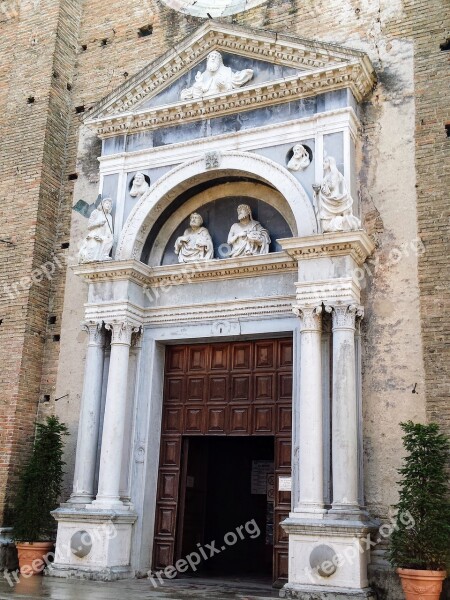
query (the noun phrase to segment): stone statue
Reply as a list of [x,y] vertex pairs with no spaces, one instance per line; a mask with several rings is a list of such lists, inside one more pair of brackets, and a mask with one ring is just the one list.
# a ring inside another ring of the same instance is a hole
[[293,155],[288,164],[288,169],[295,171],[302,171],[306,169],[310,164],[310,157],[308,152],[305,147],[301,144],[296,144],[293,148]]
[[110,254],[113,244],[113,225],[111,213],[112,207],[112,200],[109,198],[104,198],[98,208],[97,207],[92,213],[89,218],[88,225],[88,233],[81,247],[79,254],[79,262],[84,263],[111,260]]
[[238,206],[237,210],[239,222],[234,224],[231,228],[228,238],[228,243],[231,247],[230,257],[251,256],[249,255],[266,254],[269,252],[270,241],[271,242],[268,231],[257,221],[253,220],[251,210],[248,205],[243,204]]
[[361,229],[361,222],[352,212],[353,200],[349,193],[343,176],[339,171],[337,167],[335,158],[330,156],[324,159],[324,178],[318,195],[319,201],[319,212],[323,230],[325,232],[350,231]]
[[228,92],[244,85],[253,78],[253,69],[246,69],[242,71],[233,72],[231,68],[224,65],[222,55],[217,51],[213,51],[208,55],[206,71],[202,73],[197,71],[194,85],[192,87],[183,89],[181,93],[181,99],[184,100],[200,98],[204,96]]
[[212,240],[207,228],[202,227],[203,221],[202,217],[197,213],[190,214],[190,227],[184,231],[184,235],[177,239],[175,245],[175,252],[178,256],[179,263],[185,263],[213,259],[214,253]]
[[141,197],[150,187],[148,183],[145,178],[144,174],[140,172],[137,172],[133,179],[133,183],[130,192],[130,197]]

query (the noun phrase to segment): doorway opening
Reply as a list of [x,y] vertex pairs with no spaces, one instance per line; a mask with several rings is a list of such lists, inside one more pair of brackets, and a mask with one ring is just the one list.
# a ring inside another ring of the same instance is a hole
[[251,577],[270,580],[272,575],[274,505],[274,437],[221,437],[206,436],[202,437],[187,437],[183,438],[182,469],[180,484],[180,508],[177,529],[177,558],[182,559],[195,552],[202,557],[194,572],[204,576]]

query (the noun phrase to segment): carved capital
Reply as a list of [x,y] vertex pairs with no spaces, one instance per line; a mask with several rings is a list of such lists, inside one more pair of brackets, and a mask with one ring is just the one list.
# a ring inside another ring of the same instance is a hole
[[315,306],[294,306],[293,309],[294,314],[299,317],[300,321],[300,332],[313,331],[321,331],[322,327],[322,305],[317,305]]
[[88,344],[90,346],[103,346],[104,342],[104,334],[103,323],[100,321],[86,321],[82,323],[82,330],[89,334]]
[[112,321],[105,324],[105,328],[109,331],[111,331],[111,345],[126,345],[131,346],[132,338],[132,333],[138,333],[142,330],[140,326],[136,326],[128,321],[125,320],[121,321]]
[[364,314],[364,308],[361,306],[352,304],[348,305],[341,305],[325,306],[326,312],[331,313],[333,321],[333,330],[340,329],[350,329],[355,330],[356,326],[356,318],[363,318]]

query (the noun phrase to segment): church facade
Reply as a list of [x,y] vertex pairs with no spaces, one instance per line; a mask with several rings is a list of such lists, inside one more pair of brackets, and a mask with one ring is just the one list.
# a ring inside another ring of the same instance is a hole
[[[328,12],[294,2],[151,2],[140,5],[129,2],[105,15],[71,2],[54,3],[52,52],[38,54],[50,68],[47,93],[29,92],[24,120],[43,110],[39,152],[29,141],[30,152],[5,163],[16,180],[17,210],[36,188],[37,197],[22,210],[24,238],[35,242],[27,251],[14,220],[1,248],[4,270],[5,319],[0,329],[15,349],[4,358],[12,383],[4,410],[2,486],[5,544],[8,537],[19,456],[31,443],[34,420],[56,412],[69,426],[65,495],[54,515],[58,529],[53,576],[107,580],[148,575],[150,582],[189,571],[226,576],[245,574],[270,579],[282,597],[393,598],[402,597],[386,556],[401,455],[400,422],[435,420],[447,431],[450,423],[442,332],[448,315],[442,290],[449,255],[444,252],[445,179],[449,166],[445,111],[438,96],[426,103],[446,57],[446,39],[435,49],[436,77],[421,79],[430,53],[419,34],[431,26],[402,1],[379,10],[349,2],[328,3]],[[22,6],[1,25],[25,36],[27,17],[38,23],[43,6]],[[130,19],[147,20],[130,36]],[[24,331],[18,326],[20,310],[26,312]],[[14,139],[4,119],[5,140]]]

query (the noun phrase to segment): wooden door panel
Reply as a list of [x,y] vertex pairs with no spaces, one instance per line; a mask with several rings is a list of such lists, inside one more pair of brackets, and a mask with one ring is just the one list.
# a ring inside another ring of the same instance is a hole
[[276,409],[277,411],[277,421],[276,432],[279,434],[290,435],[292,430],[292,407],[290,406],[277,405]]
[[162,431],[165,434],[176,434],[181,435],[183,428],[183,414],[182,407],[172,407],[168,406],[163,410]]
[[252,356],[252,343],[239,343],[232,345],[232,371],[239,370],[251,370]]
[[184,385],[185,379],[179,376],[175,377],[171,376],[166,378],[165,387],[165,402],[170,403],[180,403],[183,401],[185,393],[184,390]]
[[187,381],[187,385],[186,402],[194,402],[196,403],[203,402],[205,397],[205,377],[188,377]]
[[255,377],[255,390],[254,399],[255,401],[270,402],[274,403],[275,399],[274,397],[275,387],[275,376],[272,374],[256,374]]
[[265,406],[261,406],[255,405],[253,408],[253,429],[252,433],[259,434],[272,435],[274,432],[274,419],[275,407],[271,405]]
[[241,402],[245,401],[248,402],[250,401],[251,381],[251,375],[232,375],[231,402]]
[[166,373],[181,373],[185,371],[186,353],[186,346],[174,346],[170,348],[170,351],[166,352]]
[[188,347],[188,371],[204,371],[206,370],[208,354],[208,346],[200,346],[194,345]]
[[161,443],[161,455],[160,464],[161,468],[177,468],[179,464],[180,459],[181,443],[181,438],[177,436],[176,438],[164,436],[163,435]]
[[208,413],[207,432],[211,434],[225,434],[227,431],[227,406],[215,406],[208,408]]
[[[293,346],[290,339],[245,342],[167,346],[166,354],[160,461],[155,519],[154,569],[162,569],[174,563],[180,550],[180,516],[186,492],[186,479],[180,480],[186,466],[188,442],[194,440],[189,436],[212,435],[249,436],[275,436],[275,481],[273,573],[275,580],[282,582],[287,578],[288,560],[288,540],[279,523],[290,513],[291,493],[279,491],[278,477],[291,475],[292,391]],[[182,442],[186,450],[182,464]]]
[[228,395],[229,379],[227,375],[214,375],[209,377],[209,385],[208,402],[213,402],[228,403]]
[[185,407],[185,423],[184,432],[187,434],[200,434],[204,433],[204,422],[205,416],[203,406],[190,407]]
[[226,345],[219,344],[211,347],[211,370],[216,371],[216,370],[227,371],[229,370],[229,351],[230,347],[227,343]]
[[250,406],[230,406],[230,428],[229,432],[236,434],[236,433],[243,434],[250,434],[249,428],[250,424]]
[[274,365],[274,358],[275,348],[276,342],[272,341],[256,342],[254,356],[255,354],[255,369],[273,369]]

